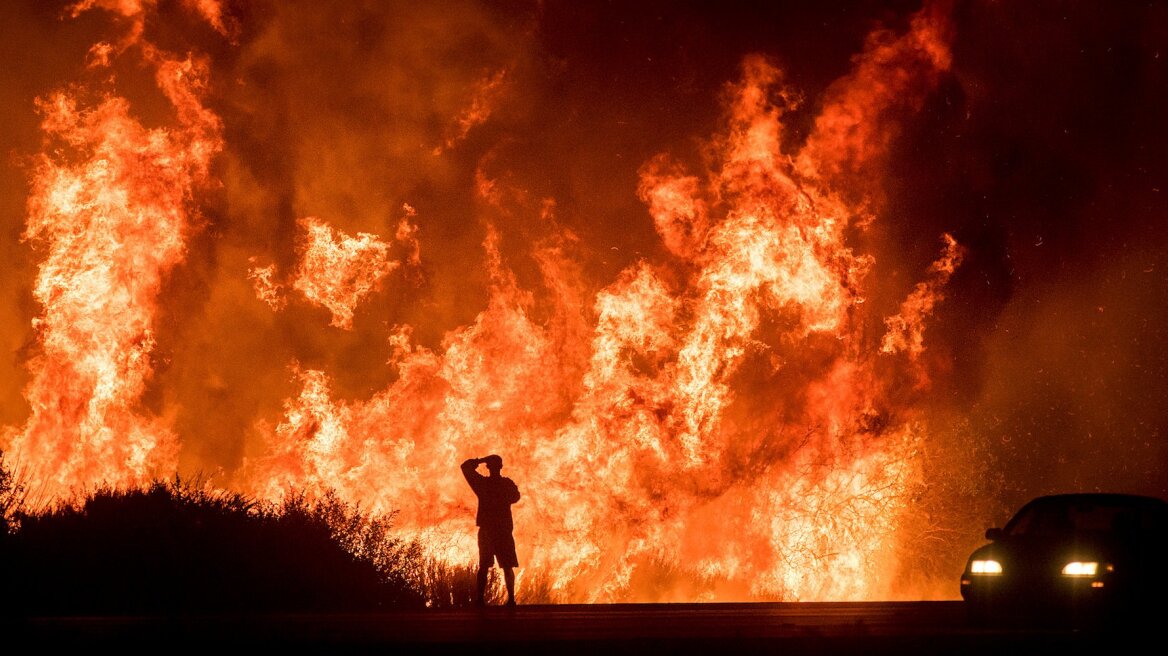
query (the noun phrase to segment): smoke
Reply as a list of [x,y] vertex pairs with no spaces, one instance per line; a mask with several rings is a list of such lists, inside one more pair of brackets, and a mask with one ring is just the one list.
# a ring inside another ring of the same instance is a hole
[[[1158,220],[1165,208],[1161,183],[1168,168],[1161,154],[1166,135],[1157,118],[1167,106],[1164,57],[1168,23],[1164,8],[1131,9],[1015,7],[973,4],[958,5],[952,87],[934,109],[947,125],[920,123],[918,135],[905,140],[897,186],[906,217],[914,206],[946,214],[954,235],[972,254],[955,275],[951,299],[962,299],[942,308],[952,360],[951,408],[971,421],[972,450],[990,455],[1001,486],[991,520],[997,522],[1032,495],[1063,490],[1113,490],[1166,495],[1164,415],[1156,406],[1166,387],[1157,371],[1165,356],[1163,333],[1165,235]],[[915,229],[906,222],[898,239]]]

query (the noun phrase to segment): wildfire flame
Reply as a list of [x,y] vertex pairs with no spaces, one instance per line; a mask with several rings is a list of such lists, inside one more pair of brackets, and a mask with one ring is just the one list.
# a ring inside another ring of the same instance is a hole
[[48,146],[35,165],[25,237],[44,251],[33,295],[44,309],[35,323],[41,351],[28,363],[33,375],[25,393],[32,411],[25,428],[8,434],[9,449],[38,493],[49,499],[101,482],[123,485],[143,482],[175,468],[179,444],[166,422],[142,412],[138,403],[151,374],[152,324],[164,275],[183,261],[185,242],[192,230],[191,209],[193,194],[209,183],[209,164],[222,145],[220,119],[200,102],[208,73],[206,63],[192,56],[180,58],[160,51],[141,39],[142,4],[133,2],[111,3],[80,2],[74,9],[75,14],[98,4],[131,18],[129,36],[115,47],[103,43],[94,48],[93,66],[107,65],[112,52],[131,52],[153,69],[156,85],[174,109],[172,125],[148,129],[132,116],[128,100],[107,92],[93,106],[82,106],[75,93],[59,91],[38,102]]
[[[924,90],[902,73],[909,67],[936,73],[948,64],[936,16],[922,15],[900,39],[874,38],[857,72],[837,87],[805,149],[791,157],[781,149],[781,71],[759,57],[746,60],[742,81],[731,88],[726,132],[713,139],[723,156],[714,169],[692,176],[663,154],[645,166],[639,191],[676,263],[637,263],[595,296],[588,314],[564,295],[545,325],[532,320],[532,294],[519,289],[498,251],[493,231],[484,245],[494,284],[488,305],[473,324],[448,333],[440,353],[409,345],[408,332],[398,333],[397,380],[367,401],[336,401],[326,371],[297,370],[302,392],[285,403],[285,419],[268,435],[273,454],[250,464],[245,479],[265,497],[293,487],[336,488],[344,498],[398,511],[402,528],[423,535],[437,554],[457,563],[473,550],[467,497],[451,464],[467,453],[501,452],[527,492],[516,531],[531,571],[544,573],[563,598],[599,601],[638,598],[637,577],[668,566],[709,585],[667,592],[679,597],[824,599],[878,596],[887,592],[899,517],[914,476],[912,453],[920,436],[909,412],[887,407],[873,370],[877,359],[903,349],[915,358],[923,347],[923,324],[959,259],[959,246],[946,235],[946,253],[889,324],[881,345],[864,338],[863,283],[871,258],[855,254],[845,243],[845,232],[866,216],[831,190],[830,178],[860,168],[882,150],[889,130],[868,128],[890,104],[919,102]],[[554,266],[544,266],[548,290],[571,285]],[[497,183],[480,179],[484,202],[497,202]],[[587,348],[566,347],[581,324]],[[680,267],[682,279],[663,274],[664,267]]]
[[[567,230],[534,248],[543,286],[524,289],[500,248],[500,231],[489,225],[483,246],[490,296],[473,322],[448,332],[437,350],[417,344],[410,324],[388,325],[394,380],[365,399],[339,398],[330,371],[289,362],[299,390],[283,402],[282,417],[255,421],[267,448],[234,473],[233,486],[275,500],[292,490],[325,491],[374,510],[396,510],[398,530],[420,538],[435,557],[460,564],[474,555],[472,500],[456,465],[467,456],[500,453],[524,494],[515,522],[524,579],[543,577],[557,599],[586,601],[657,599],[863,599],[889,596],[902,517],[918,475],[914,455],[924,437],[911,404],[876,367],[902,370],[924,388],[925,326],[962,251],[947,234],[943,254],[893,317],[877,316],[864,304],[873,255],[857,252],[847,236],[873,222],[879,201],[860,181],[896,134],[889,110],[916,108],[949,64],[946,17],[931,5],[914,18],[906,34],[874,33],[851,73],[831,87],[811,132],[797,152],[784,151],[783,115],[795,101],[778,67],[760,56],[745,59],[740,80],[727,88],[724,128],[707,142],[713,156],[706,170],[692,171],[668,153],[644,163],[638,189],[670,258],[660,261],[640,260],[590,296],[567,247],[577,238]],[[5,436],[14,458],[50,499],[101,481],[127,486],[175,469],[181,441],[165,420],[143,411],[140,401],[151,374],[152,328],[164,276],[182,263],[197,193],[210,183],[209,163],[222,146],[221,120],[201,103],[207,67],[196,57],[175,58],[142,40],[142,18],[151,2],[80,2],[75,11],[101,6],[131,19],[127,41],[95,50],[95,62],[132,54],[154,69],[158,86],[174,108],[171,124],[148,129],[132,117],[128,101],[110,93],[90,107],[65,90],[41,102],[49,145],[35,169],[26,236],[43,250],[35,294],[44,311],[36,323],[40,353],[29,362],[29,423]],[[327,309],[334,328],[349,329],[360,306],[402,262],[392,258],[390,237],[340,231],[317,217],[299,220],[298,262],[282,281],[275,265],[254,265],[246,275],[273,312],[286,310],[288,289]],[[435,157],[490,117],[489,101],[504,82],[501,72],[485,77]],[[408,267],[423,266],[424,224],[409,205],[391,238],[405,248]],[[185,2],[224,35],[230,30],[217,2]],[[505,183],[479,172],[479,202],[497,206]]]

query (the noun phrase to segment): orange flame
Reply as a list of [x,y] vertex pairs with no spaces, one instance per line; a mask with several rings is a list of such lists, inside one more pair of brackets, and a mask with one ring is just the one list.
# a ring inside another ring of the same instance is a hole
[[476,84],[469,104],[448,129],[448,135],[442,145],[435,148],[431,153],[438,155],[447,150],[454,148],[459,142],[463,141],[474,127],[488,121],[494,109],[494,105],[502,87],[506,76],[505,68],[483,78]]
[[298,222],[305,235],[301,261],[292,283],[293,288],[299,291],[311,302],[329,309],[332,315],[331,325],[347,329],[352,327],[353,311],[361,299],[378,288],[383,278],[400,264],[388,258],[389,245],[370,233],[360,233],[354,238],[337,232],[318,219],[309,217]]
[[924,340],[925,320],[931,315],[936,304],[944,298],[944,288],[952,274],[960,264],[963,256],[962,250],[953,237],[945,233],[945,249],[940,259],[934,262],[929,269],[929,277],[926,281],[919,283],[902,305],[899,313],[885,319],[887,330],[882,340],[881,351],[887,353],[907,352],[914,361],[925,351]]
[[[384,277],[401,266],[401,262],[390,259],[390,244],[369,233],[359,233],[354,237],[345,235],[314,216],[297,221],[301,230],[300,259],[289,284],[312,304],[329,309],[331,316],[330,325],[347,330],[351,329],[355,310],[362,300],[380,288]],[[278,281],[275,265],[258,266],[253,256],[248,261],[254,265],[247,271],[257,296],[276,312],[286,305],[284,285]],[[412,266],[420,265],[420,246],[416,237],[417,228],[410,220],[417,212],[407,204],[403,208],[404,212],[395,229],[395,239],[408,248],[407,261]]]
[[109,93],[95,106],[83,107],[73,94],[61,90],[38,102],[49,146],[35,165],[25,237],[44,250],[33,294],[44,310],[35,323],[41,351],[28,363],[33,375],[25,393],[32,412],[24,428],[6,435],[15,460],[47,503],[75,488],[103,482],[120,485],[139,483],[175,468],[178,445],[175,436],[162,419],[147,415],[138,404],[151,373],[152,322],[164,276],[183,259],[186,240],[191,230],[191,202],[194,192],[208,182],[210,160],[222,146],[220,120],[200,102],[208,73],[206,63],[193,57],[175,58],[140,40],[143,7],[138,2],[86,2],[74,6],[74,14],[97,5],[131,18],[130,35],[121,48],[136,46],[144,63],[154,69],[156,85],[173,107],[174,119],[170,127],[146,128],[132,116],[128,100]]
[[[285,402],[284,420],[265,432],[271,455],[251,460],[241,474],[244,484],[264,496],[278,497],[290,488],[335,488],[344,498],[399,512],[399,524],[441,558],[461,562],[473,555],[472,501],[453,465],[469,455],[499,452],[526,495],[518,508],[517,535],[528,570],[547,576],[554,594],[568,600],[785,598],[790,599],[879,598],[890,591],[899,519],[916,476],[912,455],[921,437],[910,410],[885,408],[883,387],[872,372],[882,346],[864,338],[863,281],[873,259],[848,247],[844,232],[870,219],[832,190],[885,149],[890,132],[884,110],[918,100],[947,62],[940,15],[925,12],[901,38],[873,37],[855,72],[835,87],[810,139],[795,157],[781,147],[781,73],[761,57],[746,60],[742,81],[731,88],[726,132],[714,140],[723,159],[704,175],[691,175],[664,154],[643,167],[640,192],[675,263],[637,263],[593,298],[590,315],[582,313],[562,248],[549,246],[537,254],[554,308],[546,322],[533,320],[534,294],[520,289],[498,250],[494,228],[483,243],[493,287],[487,306],[472,324],[448,333],[438,353],[412,344],[408,325],[392,335],[397,380],[368,400],[336,400],[326,371],[295,369],[301,393]],[[959,255],[951,238],[948,255],[889,325],[922,325]],[[478,173],[483,200],[499,203],[502,184]],[[677,264],[684,275],[664,275]]]
[[[474,321],[446,333],[439,349],[421,347],[408,323],[389,327],[393,381],[364,400],[341,397],[329,372],[289,363],[299,390],[283,402],[283,417],[254,424],[268,449],[235,472],[234,485],[265,498],[330,489],[367,509],[397,512],[398,527],[447,562],[466,562],[474,553],[472,497],[456,464],[472,454],[500,453],[525,494],[517,510],[517,535],[525,576],[542,576],[561,600],[865,599],[890,596],[901,520],[919,475],[914,455],[923,437],[913,409],[876,367],[919,373],[926,324],[961,256],[955,239],[893,317],[880,317],[864,303],[872,256],[847,240],[874,220],[880,192],[865,176],[895,136],[894,110],[915,109],[948,64],[946,17],[930,4],[900,37],[882,30],[870,38],[853,71],[830,88],[813,129],[799,152],[784,152],[783,119],[795,101],[778,68],[760,56],[745,59],[741,81],[728,87],[724,130],[709,141],[707,170],[692,172],[667,153],[644,164],[638,189],[667,251],[665,261],[638,261],[597,292],[588,288],[570,254],[576,237],[565,230],[534,247],[542,289],[524,289],[499,246],[503,236],[489,224],[483,244],[490,296]],[[52,498],[101,480],[125,486],[173,469],[179,443],[164,421],[138,406],[151,372],[152,322],[164,275],[182,260],[192,201],[220,144],[220,121],[199,102],[206,70],[196,58],[173,59],[140,39],[150,0],[82,0],[73,11],[101,7],[127,17],[130,37],[90,51],[97,67],[126,52],[140,52],[175,111],[173,126],[148,129],[131,117],[128,101],[113,95],[89,110],[62,92],[43,102],[44,128],[66,148],[41,158],[34,181],[27,236],[46,248],[35,295],[45,309],[37,324],[41,347],[26,394],[33,409],[27,426],[6,436],[16,459]],[[283,282],[272,264],[249,271],[258,297],[279,312],[290,288],[330,313],[330,325],[349,330],[358,307],[400,264],[419,265],[423,235],[408,204],[392,235],[406,255],[391,260],[391,241],[370,233],[344,234],[314,216],[299,220],[298,262]],[[488,117],[502,72],[482,81],[443,144],[449,150]],[[479,169],[475,180],[481,203],[499,208],[510,191]],[[229,32],[220,6],[208,0],[185,1],[216,29]],[[555,226],[556,203],[542,202],[542,224]]]
[[251,257],[248,262],[254,265],[248,270],[248,276],[253,282],[253,286],[258,298],[269,306],[273,311],[278,311],[284,308],[286,304],[283,285],[277,279],[277,270],[274,264],[260,266],[256,264],[257,258]]

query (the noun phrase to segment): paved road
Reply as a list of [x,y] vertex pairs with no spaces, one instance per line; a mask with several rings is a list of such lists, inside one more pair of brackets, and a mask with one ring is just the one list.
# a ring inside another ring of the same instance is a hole
[[319,653],[471,654],[476,653],[541,654],[649,654],[703,653],[724,655],[753,654],[886,654],[1119,653],[1121,635],[1059,630],[977,630],[967,626],[960,602],[907,602],[897,603],[660,604],[523,606],[514,609],[490,608],[479,611],[435,611],[348,615],[193,616],[164,618],[37,618],[4,622],[0,630],[26,644],[64,648],[118,646],[152,650],[213,652],[244,650],[271,653],[267,648],[307,648]]

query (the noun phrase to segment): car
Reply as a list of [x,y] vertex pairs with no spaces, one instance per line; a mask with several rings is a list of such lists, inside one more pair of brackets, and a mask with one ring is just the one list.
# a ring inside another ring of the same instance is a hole
[[974,625],[1026,623],[1033,624],[1108,625],[1117,622],[1144,621],[1163,613],[1168,592],[1168,502],[1155,497],[1112,493],[1074,493],[1037,497],[1023,506],[1002,528],[989,528],[984,537],[992,542],[973,551],[960,578],[960,590],[971,621]]

